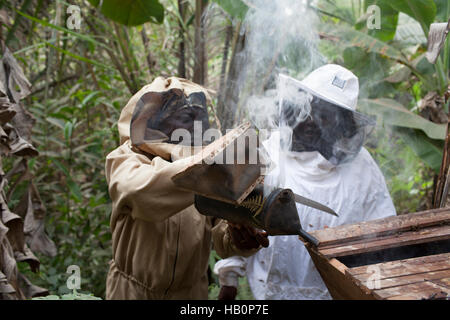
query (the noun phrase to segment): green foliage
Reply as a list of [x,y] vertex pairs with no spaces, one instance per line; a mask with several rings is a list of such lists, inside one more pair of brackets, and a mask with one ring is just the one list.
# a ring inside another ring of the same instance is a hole
[[433,172],[426,164],[421,161],[409,145],[402,139],[397,130],[393,130],[389,127],[378,126],[369,138],[366,147],[378,164],[385,177],[386,182],[398,215],[423,210],[429,207],[428,199],[432,193],[433,185]]
[[[365,0],[363,8],[365,12],[368,10],[369,6],[374,5],[378,6],[380,9],[380,29],[375,29],[367,30],[368,34],[373,37],[383,41],[388,41],[393,40],[395,35],[398,21],[399,12],[391,7],[390,2],[392,1],[384,0]],[[366,28],[367,24],[367,17],[363,17],[365,18],[360,20],[355,26],[358,30]]]
[[[111,235],[109,227],[109,218],[111,207],[104,171],[105,155],[118,144],[118,140],[116,122],[123,102],[117,103],[109,97],[113,95],[112,91],[93,91],[81,88],[82,79],[79,84],[71,88],[63,99],[49,99],[42,103],[36,101],[31,107],[36,119],[33,139],[39,147],[41,159],[34,163],[32,170],[48,212],[46,227],[47,232],[58,248],[58,255],[52,258],[40,255],[41,269],[37,275],[30,273],[27,269],[23,270],[35,284],[48,288],[51,292],[59,295],[67,293],[66,282],[68,275],[65,271],[69,265],[79,265],[81,274],[81,288],[100,297],[104,296],[108,262],[111,258]],[[13,199],[20,199],[20,189],[13,194]],[[109,79],[110,83],[114,83],[114,79]]]
[[140,25],[146,22],[162,23],[164,18],[164,7],[160,4],[158,0],[102,0],[104,1],[96,0],[89,0],[89,2],[97,8],[101,4],[100,10],[104,15],[112,20],[127,26],[135,26]]
[[101,298],[97,297],[96,297],[92,294],[88,294],[80,293],[75,290],[72,291],[74,292],[67,294],[63,294],[62,296],[54,295],[49,295],[44,297],[40,297],[32,298],[32,300],[102,300]]
[[421,129],[429,138],[443,140],[446,134],[446,125],[434,123],[412,112],[396,101],[391,99],[383,98],[378,99],[363,99],[359,100],[359,105],[363,111],[370,114],[382,116],[380,120],[390,125],[407,128]]
[[421,25],[426,35],[428,34],[429,26],[432,22],[433,24],[436,14],[436,5],[433,0],[397,0],[395,1],[391,1],[389,2],[392,8],[408,15],[418,21]]
[[[321,31],[337,40],[334,52],[328,45],[325,53],[333,52],[333,60],[339,60],[359,77],[361,87],[359,106],[363,111],[378,117],[379,124],[390,125],[396,133],[396,137],[402,140],[410,147],[409,151],[421,159],[425,164],[438,173],[441,165],[443,141],[445,137],[445,124],[436,124],[422,117],[418,111],[424,97],[430,92],[435,91],[443,95],[446,89],[444,83],[448,83],[448,67],[439,62],[435,65],[430,64],[423,53],[427,50],[423,43],[413,43],[400,37],[394,36],[398,27],[406,27],[399,24],[398,17],[400,12],[408,15],[420,25],[419,30],[410,29],[409,38],[419,31],[419,36],[428,35],[429,26],[436,19],[436,7],[443,9],[448,9],[443,2],[430,0],[410,1],[365,0],[363,4],[363,9],[355,24],[344,18],[331,21],[327,19],[318,27]],[[366,12],[368,5],[377,4],[381,10],[381,30],[369,30],[366,25],[368,16]],[[336,1],[322,1],[318,3],[326,3],[330,2],[336,5]]]
[[248,7],[243,1],[239,0],[212,0],[221,6],[225,11],[233,17],[235,17],[241,20],[243,20],[248,10]]
[[442,140],[435,140],[428,137],[422,132],[418,130],[409,129],[409,128],[400,127],[396,128],[398,133],[402,138],[411,148],[417,156],[421,159],[431,168],[438,174],[441,167],[444,143]]
[[365,33],[348,26],[340,24],[333,24],[323,24],[319,25],[319,30],[332,37],[338,39],[339,45],[347,47],[358,47],[364,49],[366,53],[371,52],[384,56],[395,61],[398,61],[404,64],[408,65],[409,63],[405,56],[396,48],[384,42]]
[[436,20],[440,22],[447,22],[449,18],[450,6],[450,2],[447,0],[434,0],[434,1],[436,5]]

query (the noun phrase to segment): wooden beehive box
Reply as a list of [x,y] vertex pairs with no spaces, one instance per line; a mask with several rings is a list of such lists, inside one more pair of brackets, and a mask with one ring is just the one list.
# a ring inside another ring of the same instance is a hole
[[320,241],[317,248],[305,242],[305,244],[331,295],[335,299],[449,299],[450,295],[450,208],[425,211],[365,222],[318,230],[310,233]]

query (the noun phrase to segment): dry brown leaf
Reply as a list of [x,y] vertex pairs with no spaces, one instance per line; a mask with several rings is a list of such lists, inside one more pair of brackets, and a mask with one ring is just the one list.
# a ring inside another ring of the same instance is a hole
[[450,20],[446,23],[431,23],[428,38],[428,49],[425,55],[428,61],[433,64],[435,63],[445,42],[447,36],[450,28]]
[[36,297],[42,296],[46,296],[50,293],[47,289],[34,285],[33,285],[27,277],[21,273],[19,273],[18,277],[20,286],[26,298],[29,299]]
[[14,116],[15,116],[16,112],[13,107],[13,104],[10,103],[8,98],[6,97],[0,97],[0,124],[4,124],[11,120]]
[[31,182],[28,189],[27,196],[27,205],[24,226],[24,230],[26,241],[34,252],[40,252],[51,257],[55,256],[57,252],[54,242],[49,238],[45,232],[45,223],[44,219],[46,210],[33,183]]
[[5,237],[3,241],[0,245],[0,270],[6,277],[7,282],[14,288],[16,292],[17,298],[21,299],[25,298],[20,289],[18,281],[18,270],[16,262],[14,256],[13,250],[8,241]]
[[28,263],[30,267],[32,272],[38,272],[39,270],[40,262],[39,260],[33,253],[26,244],[25,244],[23,252],[17,251],[14,252],[15,258],[17,262],[24,262]]
[[[6,176],[2,168],[1,155],[13,155],[21,157],[32,156],[37,156],[39,152],[31,145],[31,132],[35,121],[33,117],[23,106],[19,101],[30,94],[31,85],[24,75],[22,70],[10,51],[6,48],[0,63],[0,299],[24,299],[48,294],[47,290],[34,285],[23,275],[18,272],[17,262],[27,262],[33,272],[38,272],[40,264],[39,260],[31,250],[36,250],[52,256],[56,255],[56,248],[53,242],[46,235],[44,229],[44,222],[45,210],[36,188],[32,182],[32,176],[29,172],[26,158],[15,162],[13,167]],[[18,184],[24,181],[29,181],[28,190],[17,207],[17,214],[10,211],[5,195],[4,188],[10,179],[14,182],[9,189],[9,197]]]
[[12,247],[16,251],[22,251],[24,247],[25,243],[25,239],[23,230],[24,224],[22,218],[16,214],[12,213],[9,209],[5,202],[2,194],[0,194],[0,210],[2,215],[1,219],[3,224],[8,228],[7,237]]
[[[22,69],[8,48],[5,48],[4,54],[1,60],[0,69],[0,92],[1,92],[10,99],[11,102],[16,103],[27,96],[31,93],[31,85],[23,73]],[[18,88],[18,91],[15,89]]]
[[4,131],[8,134],[9,144],[11,151],[9,152],[15,155],[24,157],[27,156],[33,157],[39,154],[37,150],[28,142],[20,136],[16,128],[9,124],[3,126]]
[[3,300],[16,300],[17,298],[16,291],[13,286],[10,285],[5,275],[0,271],[0,299]]
[[0,155],[7,155],[10,151],[11,149],[9,145],[9,138],[8,134],[4,131],[2,126],[0,126]]
[[440,96],[437,92],[433,91],[426,94],[426,95],[422,100],[419,109],[421,115],[425,118],[435,123],[447,123],[448,119],[447,115],[444,110],[444,98]]
[[22,103],[12,104],[12,108],[16,114],[15,115],[10,122],[18,132],[21,137],[27,141],[31,141],[31,136],[32,128],[36,121],[34,117],[25,109]]

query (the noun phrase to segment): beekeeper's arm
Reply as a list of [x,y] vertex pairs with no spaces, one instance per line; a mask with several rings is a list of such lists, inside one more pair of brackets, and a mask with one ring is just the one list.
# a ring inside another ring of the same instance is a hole
[[[144,155],[131,150],[129,142],[126,142],[108,155],[106,159],[106,177],[113,206],[117,208],[116,212],[124,212],[127,207],[133,218],[140,219],[150,222],[160,222],[194,204],[194,194],[180,189],[175,186],[171,178],[186,168],[193,161],[190,157],[169,162],[158,156],[151,159]],[[255,253],[262,246],[268,246],[267,235],[263,235],[252,228],[240,226],[229,226],[224,220],[214,219],[213,224],[212,235],[215,249],[220,256],[224,258],[234,255],[248,256]]]
[[[128,207],[133,217],[151,222],[156,222],[164,220],[186,208],[194,203],[194,194],[178,189],[170,179],[176,174],[185,168],[189,164],[190,158],[181,159],[171,162],[165,160],[157,155],[152,160],[144,155],[132,151],[129,143],[126,142],[109,154],[106,159],[106,178],[108,183],[109,191],[114,206],[121,208]],[[117,210],[117,212],[122,212],[125,210]]]
[[233,256],[226,259],[220,260],[215,264],[213,272],[219,277],[219,283],[221,288],[218,299],[221,300],[234,300],[237,294],[237,289],[239,285],[239,277],[244,277],[246,273],[247,258],[239,256]]

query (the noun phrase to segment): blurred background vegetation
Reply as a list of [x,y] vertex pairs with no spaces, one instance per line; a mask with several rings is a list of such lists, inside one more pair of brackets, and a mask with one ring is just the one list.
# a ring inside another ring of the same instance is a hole
[[[18,61],[32,86],[32,93],[22,102],[36,120],[33,127],[32,142],[40,154],[28,160],[28,167],[46,210],[46,232],[56,245],[57,255],[50,257],[35,251],[41,262],[40,271],[32,274],[27,264],[20,263],[20,269],[33,283],[49,289],[53,295],[68,294],[66,268],[73,264],[81,266],[82,290],[104,298],[106,274],[111,253],[111,236],[109,226],[111,206],[104,174],[104,160],[106,155],[119,144],[116,120],[129,98],[143,86],[158,76],[181,76],[204,85],[213,92],[214,102],[210,111],[211,122],[230,129],[240,118],[230,106],[236,93],[229,87],[237,76],[236,57],[245,45],[241,22],[252,0],[131,0],[123,1],[67,0],[0,0],[0,38]],[[450,12],[449,0],[396,1],[378,0],[317,0],[306,3],[318,16],[319,49],[327,62],[341,64],[354,72],[361,80],[360,109],[377,116],[378,124],[366,146],[381,167],[399,215],[432,207],[434,180],[440,169],[448,108],[443,98],[448,89],[449,65],[449,46],[447,41],[436,63],[432,65],[425,57],[429,27],[432,22],[447,22]],[[376,3],[382,10],[380,30],[367,29],[367,7]],[[14,189],[8,190],[10,210],[18,206],[27,186],[17,180]],[[71,5],[80,7],[80,29],[73,28]],[[243,278],[238,298],[251,299],[251,292]],[[217,278],[211,275],[210,298],[215,299],[218,293]],[[3,168],[6,173],[13,168],[16,158],[3,158]],[[211,267],[217,258],[213,252],[210,261]]]

